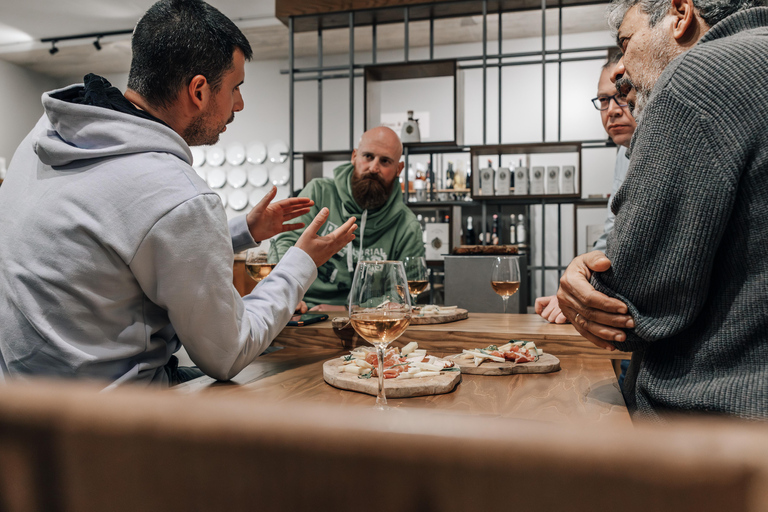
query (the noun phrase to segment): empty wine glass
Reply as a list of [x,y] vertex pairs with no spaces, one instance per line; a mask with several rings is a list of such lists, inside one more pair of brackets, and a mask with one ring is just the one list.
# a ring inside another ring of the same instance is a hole
[[503,300],[503,312],[506,313],[508,298],[517,292],[520,286],[520,273],[518,261],[516,257],[502,256],[494,258],[491,280],[491,285],[495,293],[501,296]]
[[386,399],[384,391],[384,359],[387,346],[402,335],[410,324],[411,310],[410,295],[406,293],[407,281],[402,261],[359,261],[356,266],[349,297],[349,311],[351,324],[357,333],[376,348],[378,359],[378,393],[375,406],[380,409],[386,409]]
[[426,261],[425,257],[406,257],[403,261],[412,303],[415,303],[417,296],[427,290],[429,285]]
[[269,275],[276,264],[274,263],[268,263],[266,252],[257,248],[247,249],[245,263],[245,267],[248,274],[257,284]]

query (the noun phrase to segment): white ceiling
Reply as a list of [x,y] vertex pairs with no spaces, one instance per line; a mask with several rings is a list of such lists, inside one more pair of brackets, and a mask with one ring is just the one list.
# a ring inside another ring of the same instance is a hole
[[[0,58],[51,76],[68,77],[94,72],[107,74],[127,72],[130,64],[130,35],[113,36],[102,39],[102,51],[96,51],[92,39],[57,42],[60,51],[54,55],[49,54],[50,43],[41,43],[40,39],[110,31],[130,30],[154,0],[3,0],[0,9]],[[249,39],[253,47],[256,60],[285,59],[288,55],[288,29],[274,17],[274,0],[210,0],[211,4],[235,21]],[[435,23],[435,44],[445,44],[480,41],[482,36],[480,17],[440,20]],[[565,8],[563,33],[589,32],[605,30],[604,5]],[[541,24],[539,11],[503,15],[503,38],[540,36]],[[347,30],[324,31],[324,54],[346,53],[349,47]],[[403,48],[403,34],[401,30],[378,30],[378,49]],[[316,55],[316,33],[296,34],[295,47],[297,56]],[[428,33],[423,24],[412,23],[409,37],[411,47],[428,46]],[[355,31],[355,48],[362,52],[371,48],[370,29],[362,28]],[[490,40],[495,40],[497,29],[495,16],[489,16],[488,32]],[[547,33],[557,34],[557,16],[547,16]]]

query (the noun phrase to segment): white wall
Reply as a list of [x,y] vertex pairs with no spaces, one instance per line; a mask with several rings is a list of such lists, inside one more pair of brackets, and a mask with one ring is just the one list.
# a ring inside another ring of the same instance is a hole
[[4,158],[8,166],[15,150],[43,113],[41,98],[43,92],[57,88],[58,82],[54,79],[31,71],[11,63],[0,60],[0,114],[0,158]]

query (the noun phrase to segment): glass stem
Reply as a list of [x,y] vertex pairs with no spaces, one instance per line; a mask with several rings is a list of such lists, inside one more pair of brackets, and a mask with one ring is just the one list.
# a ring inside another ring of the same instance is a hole
[[502,296],[503,302],[503,313],[506,313],[507,308],[508,296]]
[[384,391],[384,346],[380,345],[376,345],[378,360],[378,393],[376,403],[377,407],[384,407],[387,403]]

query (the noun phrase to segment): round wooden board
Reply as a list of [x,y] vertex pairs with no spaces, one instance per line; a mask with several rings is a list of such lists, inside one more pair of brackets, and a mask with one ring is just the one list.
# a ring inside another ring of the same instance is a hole
[[[428,315],[424,316],[414,315],[411,319],[410,325],[424,325],[448,323],[468,318],[468,312],[466,309],[456,308],[448,312],[435,315]],[[332,319],[332,324],[335,329],[352,328],[348,317],[337,317]]]
[[502,363],[486,360],[477,367],[473,364],[473,359],[458,357],[464,354],[457,354],[445,357],[453,361],[460,367],[462,373],[476,375],[486,375],[493,376],[519,374],[550,373],[560,370],[560,360],[552,354],[544,353],[539,356],[538,361],[518,364],[510,361]]
[[[441,372],[440,376],[406,379],[384,379],[384,386],[386,398],[402,398],[449,393],[456,387],[461,380],[461,372]],[[356,375],[339,371],[344,362],[339,358],[324,362],[323,367],[324,380],[329,384],[337,388],[365,393],[374,396],[378,394],[378,378],[361,379]]]

